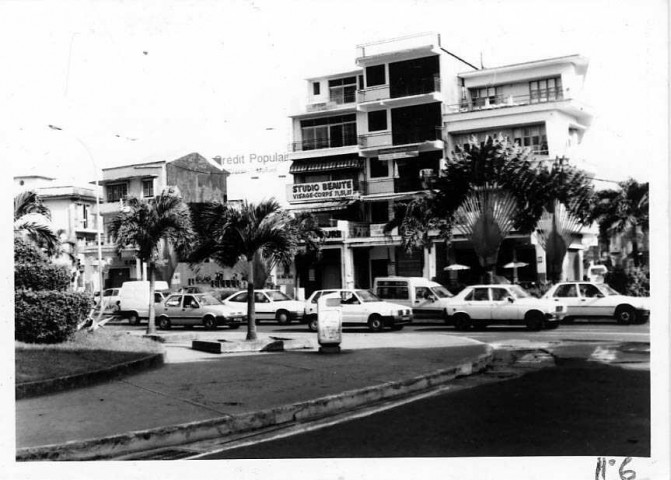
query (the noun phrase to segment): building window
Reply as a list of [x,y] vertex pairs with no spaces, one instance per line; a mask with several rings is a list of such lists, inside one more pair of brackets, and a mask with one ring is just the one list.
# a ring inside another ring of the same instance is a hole
[[318,82],[313,82],[312,87],[313,85],[313,95],[320,95],[320,83]]
[[381,65],[373,66],[366,68],[366,83],[368,87],[380,85],[384,85],[386,83],[385,64]]
[[108,185],[106,190],[107,192],[107,202],[115,202],[124,199],[127,195],[127,183],[116,184]]
[[326,148],[332,148],[357,144],[356,127],[356,116],[354,114],[315,119],[301,121],[302,144],[301,144],[302,150],[310,150]]
[[561,77],[555,77],[529,82],[530,99],[531,103],[535,103],[559,100],[563,99],[563,92],[562,88]]
[[482,88],[478,88],[470,89],[471,98],[474,107],[483,107],[497,104],[502,103],[501,87],[484,87]]
[[154,196],[153,179],[149,179],[145,180],[142,180],[143,197],[147,198],[148,197],[152,197]]
[[356,90],[356,77],[347,77],[341,79],[329,80],[329,99],[337,104],[350,103],[355,102]]
[[371,132],[378,131],[387,130],[387,114],[386,110],[381,110],[379,111],[373,111],[368,113],[368,131]]
[[376,158],[370,158],[370,177],[372,178],[389,177],[388,161],[381,161]]
[[371,223],[387,223],[389,220],[389,211],[388,202],[385,201],[381,202],[370,202]]
[[518,146],[527,147],[531,149],[532,153],[548,155],[548,149],[547,138],[544,124],[521,128],[515,128],[513,131],[513,141]]

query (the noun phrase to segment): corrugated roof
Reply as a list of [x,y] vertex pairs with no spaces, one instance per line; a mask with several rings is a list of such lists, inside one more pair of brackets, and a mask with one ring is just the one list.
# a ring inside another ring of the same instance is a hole
[[292,174],[297,173],[323,171],[341,170],[348,169],[359,169],[363,168],[363,158],[357,157],[349,157],[351,158],[337,159],[313,159],[297,160],[293,162],[288,173]]

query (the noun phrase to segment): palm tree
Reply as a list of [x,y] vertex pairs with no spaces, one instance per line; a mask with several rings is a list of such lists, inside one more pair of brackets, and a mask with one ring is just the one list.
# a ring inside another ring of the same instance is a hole
[[316,216],[309,212],[294,213],[293,224],[298,236],[299,247],[294,260],[296,268],[296,272],[295,287],[299,287],[301,279],[299,275],[303,268],[313,264],[319,259],[322,245],[324,241],[324,232],[319,225]]
[[136,256],[142,261],[147,263],[150,282],[150,291],[149,314],[147,333],[151,334],[155,333],[155,310],[153,301],[155,289],[155,273],[157,262],[162,250],[172,244],[181,254],[185,253],[193,239],[193,233],[189,208],[175,191],[166,188],[160,195],[148,200],[142,200],[132,197],[127,200],[123,209],[113,219],[109,227],[110,235],[115,241],[119,252],[129,245],[137,249]]
[[529,150],[515,146],[500,135],[496,137],[488,136],[482,144],[473,136],[466,149],[458,149],[448,160],[440,175],[431,179],[428,184],[429,190],[417,196],[407,204],[397,207],[394,219],[385,226],[386,232],[398,226],[403,245],[407,249],[430,247],[434,237],[449,242],[454,228],[470,238],[481,265],[487,271],[490,281],[493,275],[500,245],[512,228],[526,233],[532,232],[546,209],[551,209],[556,199],[565,202],[570,214],[586,223],[586,212],[591,192],[590,182],[584,173],[574,167],[562,164],[562,170],[553,168],[549,169],[532,159]]
[[639,183],[632,178],[619,183],[619,190],[609,189],[596,192],[595,199],[590,214],[590,219],[599,222],[601,236],[606,238],[614,234],[627,234],[632,242],[632,256],[634,261],[634,265],[638,267],[640,263],[637,233],[639,229],[644,233],[649,232],[649,182]]
[[58,251],[60,243],[57,235],[54,231],[50,224],[51,216],[50,210],[44,205],[38,194],[34,191],[24,191],[14,197],[14,235],[27,239],[40,248],[49,256],[55,255]]
[[284,211],[276,200],[270,199],[256,204],[245,202],[239,205],[229,205],[218,202],[202,205],[195,216],[195,224],[199,239],[197,247],[189,259],[194,263],[210,257],[221,266],[233,267],[240,260],[247,261],[248,295],[247,303],[248,321],[247,340],[257,340],[254,298],[254,287],[259,280],[256,272],[261,261],[270,269],[280,263],[287,265],[292,261],[297,248],[299,236],[297,226],[293,218],[288,212]]

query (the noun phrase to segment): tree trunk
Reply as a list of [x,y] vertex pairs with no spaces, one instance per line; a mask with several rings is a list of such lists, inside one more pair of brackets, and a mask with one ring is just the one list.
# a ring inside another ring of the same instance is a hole
[[148,317],[148,325],[146,333],[149,334],[156,334],[155,319],[155,304],[154,300],[155,294],[155,269],[154,262],[150,261],[148,264],[149,284],[149,294]]
[[254,292],[254,255],[248,261],[248,285],[247,289],[248,295],[247,303],[248,319],[248,327],[246,340],[256,340],[257,337],[255,313]]

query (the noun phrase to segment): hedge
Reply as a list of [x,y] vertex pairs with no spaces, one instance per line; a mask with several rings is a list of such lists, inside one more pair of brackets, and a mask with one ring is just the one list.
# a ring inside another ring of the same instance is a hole
[[60,291],[64,291],[68,289],[70,285],[70,276],[67,267],[61,265],[47,264],[30,264],[24,263],[22,264],[15,264],[15,289],[29,289],[37,291],[51,290]]
[[90,296],[84,293],[77,293],[50,291],[42,291],[20,290],[16,289],[15,294],[15,339],[27,343],[59,343],[67,340],[76,330],[78,323],[86,318],[92,306]]

